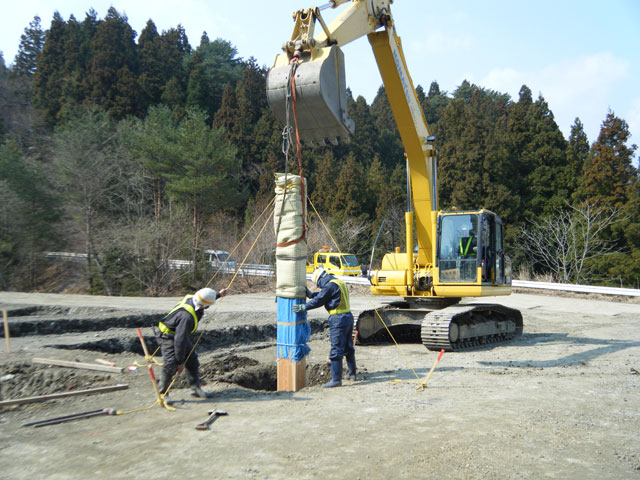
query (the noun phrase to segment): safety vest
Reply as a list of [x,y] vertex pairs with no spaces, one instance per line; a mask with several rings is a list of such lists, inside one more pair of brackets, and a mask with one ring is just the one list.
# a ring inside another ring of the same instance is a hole
[[334,283],[339,287],[340,293],[340,302],[338,306],[328,312],[330,315],[334,315],[346,313],[350,313],[350,309],[349,298],[347,288],[345,283],[337,279],[333,279],[328,283]]
[[473,238],[473,236],[469,236],[465,246],[464,244],[463,246],[463,240],[462,236],[459,240],[460,254],[464,256],[468,256],[469,255],[469,251]]
[[[167,318],[176,311],[181,308],[187,311],[193,316],[194,320],[194,327],[191,333],[195,332],[198,326],[198,320],[197,315],[193,306],[187,303],[187,300],[193,297],[193,295],[187,295],[163,318]],[[167,327],[161,320],[158,326],[161,332],[166,334],[175,335],[175,332]]]

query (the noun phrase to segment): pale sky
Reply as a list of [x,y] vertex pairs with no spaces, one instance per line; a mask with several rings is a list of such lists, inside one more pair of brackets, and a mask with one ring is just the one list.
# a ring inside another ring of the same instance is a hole
[[[588,0],[541,0],[533,2],[459,0],[455,2],[423,0],[396,0],[391,7],[413,82],[427,90],[432,81],[437,81],[442,91],[452,92],[466,79],[480,86],[508,94],[517,101],[520,88],[525,83],[537,98],[541,93],[554,115],[558,125],[567,138],[576,117],[581,119],[590,143],[595,141],[609,109],[629,124],[632,136],[630,143],[640,144],[640,0],[613,0],[607,2]],[[130,25],[139,34],[150,17],[160,31],[182,24],[192,45],[196,47],[204,30],[212,40],[219,37],[232,42],[241,58],[255,57],[260,65],[270,66],[284,41],[290,37],[293,24],[291,15],[294,10],[328,2],[324,0],[314,4],[299,0],[256,1],[183,0],[179,2],[164,0],[111,1],[97,0],[24,0],[4,7],[0,20],[0,48],[8,65],[13,62],[22,33],[36,14],[41,17],[44,30],[49,27],[54,11],[58,10],[66,21],[72,13],[80,22],[92,6],[102,19],[110,6],[127,15]],[[362,94],[370,104],[382,82],[368,40],[362,38],[344,47],[347,82],[355,97]],[[326,10],[322,13],[330,20],[337,14]]]

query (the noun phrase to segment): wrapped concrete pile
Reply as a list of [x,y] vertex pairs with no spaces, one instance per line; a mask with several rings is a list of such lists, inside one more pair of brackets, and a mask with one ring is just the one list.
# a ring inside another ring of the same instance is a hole
[[303,198],[306,202],[306,188],[303,197],[301,177],[297,175],[276,173],[276,196],[274,216],[274,226],[276,234],[276,295],[280,297],[306,299],[306,269],[307,247],[305,235],[306,211]]
[[310,335],[310,329],[305,312],[293,312],[292,306],[306,303],[306,256],[307,252],[306,241],[306,195],[300,175],[276,174],[274,225],[277,240],[276,249],[276,291],[277,315],[277,391],[296,391],[305,387],[305,358],[311,349],[307,345]]

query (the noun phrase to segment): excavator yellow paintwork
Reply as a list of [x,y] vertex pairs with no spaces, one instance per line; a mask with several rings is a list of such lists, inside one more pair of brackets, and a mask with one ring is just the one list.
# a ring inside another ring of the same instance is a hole
[[[353,123],[346,113],[346,90],[343,55],[339,47],[366,35],[371,45],[406,154],[409,180],[409,206],[405,215],[405,251],[388,253],[383,257],[381,268],[369,273],[372,294],[400,296],[404,299],[382,308],[361,313],[355,323],[361,340],[373,337],[386,326],[420,327],[422,342],[429,348],[455,350],[508,340],[522,333],[521,312],[498,305],[476,305],[452,306],[463,298],[511,294],[510,262],[504,251],[502,222],[496,214],[487,210],[444,212],[437,209],[437,160],[433,137],[419,103],[390,10],[391,0],[354,0],[330,25],[326,25],[318,7],[294,12],[294,31],[267,77],[267,98],[276,117],[288,126],[295,125],[302,141],[337,143],[340,138],[347,139],[353,131]],[[334,0],[323,7],[333,9],[346,1]],[[322,28],[315,34],[316,22]]]

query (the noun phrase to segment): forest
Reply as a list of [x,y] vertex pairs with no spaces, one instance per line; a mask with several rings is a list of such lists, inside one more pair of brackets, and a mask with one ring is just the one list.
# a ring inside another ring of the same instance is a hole
[[[265,84],[268,66],[259,66],[254,58],[241,58],[231,41],[202,35],[194,47],[182,26],[159,32],[151,19],[138,36],[125,17],[112,7],[103,19],[92,9],[80,20],[55,13],[47,29],[37,15],[24,30],[17,55],[10,64],[0,53],[0,290],[53,291],[62,285],[61,277],[73,276],[83,293],[114,295],[162,295],[201,284],[212,276],[202,263],[202,250],[211,248],[232,251],[235,259],[251,263],[274,263],[275,238],[269,218],[275,172],[298,171],[297,159],[283,153],[283,132],[266,103]],[[517,98],[464,81],[452,92],[441,91],[436,80],[426,89],[416,84],[417,95],[436,141],[438,153],[438,200],[440,209],[490,209],[506,222],[506,248],[512,260],[515,278],[640,288],[640,171],[627,122],[612,111],[604,112],[598,139],[587,139],[580,118],[575,119],[568,139],[564,137],[547,102],[523,84]],[[384,219],[386,248],[403,244],[403,217],[406,206],[406,172],[403,148],[382,85],[371,104],[349,91],[348,110],[357,127],[349,144],[303,147],[302,162],[310,199],[309,250],[336,242],[335,248],[354,253],[367,264],[373,241]],[[44,256],[51,251],[83,253],[87,259],[67,270]],[[191,269],[170,269],[169,259],[191,260]]]

